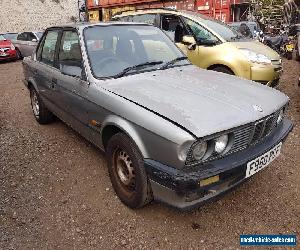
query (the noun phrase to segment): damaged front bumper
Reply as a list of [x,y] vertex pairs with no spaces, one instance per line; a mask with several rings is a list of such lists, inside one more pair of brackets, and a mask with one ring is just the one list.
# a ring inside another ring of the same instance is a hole
[[155,200],[161,201],[179,209],[186,210],[192,209],[207,201],[224,193],[246,180],[246,173],[247,163],[268,151],[278,144],[284,141],[294,126],[290,120],[284,119],[282,123],[274,130],[272,134],[267,137],[260,143],[241,151],[225,157],[221,159],[200,165],[191,167],[184,169],[176,169],[153,160],[149,159],[145,159],[145,167],[150,180],[153,195]]

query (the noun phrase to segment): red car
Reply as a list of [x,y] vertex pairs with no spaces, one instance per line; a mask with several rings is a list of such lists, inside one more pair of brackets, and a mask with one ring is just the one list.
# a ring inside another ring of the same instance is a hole
[[0,61],[9,60],[13,60],[17,59],[17,51],[16,51],[14,46],[10,40],[6,40],[6,38],[2,35],[0,33]]

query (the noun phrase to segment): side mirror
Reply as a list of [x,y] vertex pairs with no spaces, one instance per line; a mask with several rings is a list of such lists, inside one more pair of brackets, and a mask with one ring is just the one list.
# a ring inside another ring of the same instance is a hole
[[186,36],[183,36],[182,41],[183,43],[191,45],[189,44],[195,44],[196,42],[193,36],[188,35],[184,35]]
[[82,68],[77,66],[61,65],[61,70],[62,74],[78,78],[82,78]]
[[184,35],[186,36],[183,36],[182,41],[182,43],[188,45],[188,49],[190,50],[194,50],[196,47],[196,42],[193,36],[188,35]]
[[37,42],[37,39],[32,39],[32,42]]

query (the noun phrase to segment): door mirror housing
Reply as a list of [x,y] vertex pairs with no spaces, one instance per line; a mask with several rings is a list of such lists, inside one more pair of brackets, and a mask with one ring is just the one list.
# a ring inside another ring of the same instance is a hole
[[37,42],[37,39],[32,39],[32,42]]
[[182,41],[182,43],[187,45],[189,50],[195,50],[196,48],[196,42],[193,36],[188,35],[184,35],[186,36],[183,36]]
[[188,35],[184,35],[186,36],[183,36],[182,41],[184,44],[189,44],[187,45],[196,44],[196,42],[193,36]]
[[80,78],[82,78],[82,74],[83,72],[82,68],[77,66],[61,65],[61,72],[62,74],[78,78],[82,79]]

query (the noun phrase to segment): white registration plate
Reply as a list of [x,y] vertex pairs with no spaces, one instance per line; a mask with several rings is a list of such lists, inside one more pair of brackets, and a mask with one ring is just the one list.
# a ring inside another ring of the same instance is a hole
[[0,53],[0,56],[5,57],[3,56],[8,56],[8,54],[6,53]]
[[282,144],[282,142],[280,142],[280,143],[270,150],[264,154],[251,161],[247,163],[246,176],[246,178],[250,177],[264,168],[269,164],[276,158],[279,156]]

